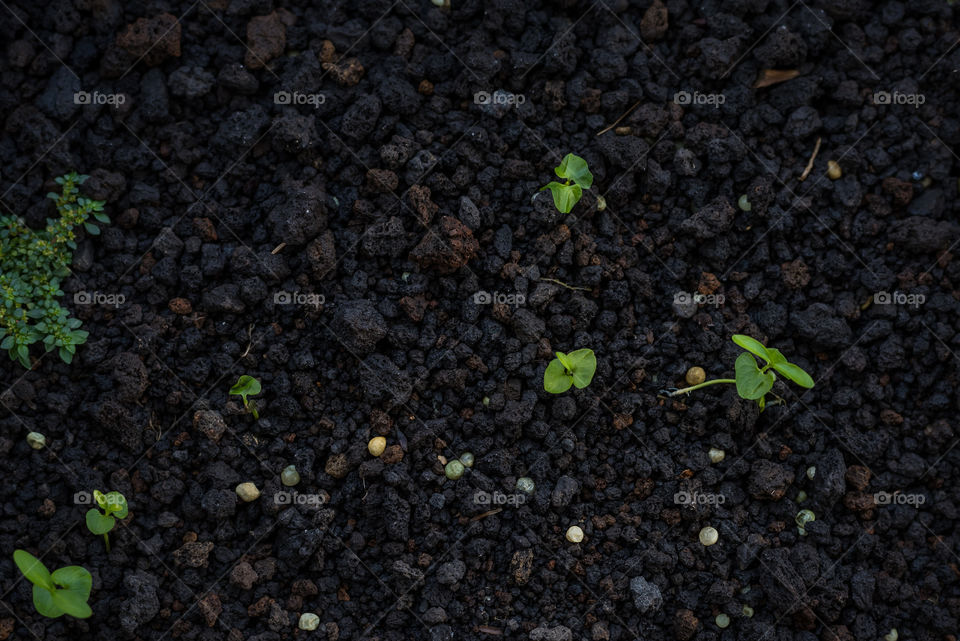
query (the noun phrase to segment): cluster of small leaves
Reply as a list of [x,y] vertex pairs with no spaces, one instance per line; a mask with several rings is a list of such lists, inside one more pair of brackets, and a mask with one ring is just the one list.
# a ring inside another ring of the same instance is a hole
[[126,499],[120,492],[112,491],[105,494],[95,489],[93,495],[98,507],[94,507],[87,511],[85,518],[86,524],[91,533],[99,535],[104,535],[108,552],[110,548],[108,533],[114,528],[117,519],[123,520],[128,514],[128,505]]
[[17,566],[23,574],[33,585],[33,601],[38,613],[45,617],[55,618],[66,614],[79,618],[89,618],[92,614],[92,610],[87,602],[92,588],[92,575],[82,566],[67,566],[50,573],[41,561],[24,550],[15,550],[13,557]]
[[229,389],[229,394],[241,397],[245,408],[252,414],[255,419],[259,420],[259,415],[256,402],[248,399],[248,396],[258,395],[263,389],[259,380],[249,375],[242,375],[234,385]]
[[587,387],[591,382],[596,370],[597,364],[596,356],[592,350],[584,348],[576,350],[567,354],[560,352],[556,352],[556,358],[549,363],[544,374],[544,387],[547,392],[557,394],[567,391],[572,385],[580,389]]
[[564,179],[563,183],[552,181],[540,189],[540,191],[549,189],[552,194],[555,206],[563,214],[569,213],[582,196],[582,191],[591,187],[593,183],[593,175],[589,170],[586,160],[569,152],[563,159],[561,164],[554,169],[558,177]]
[[86,342],[88,332],[79,329],[81,321],[71,318],[58,302],[63,293],[60,289],[60,280],[67,275],[73,252],[76,248],[74,228],[82,224],[92,236],[100,233],[99,227],[87,219],[92,215],[100,223],[109,223],[109,217],[102,212],[104,203],[79,196],[79,187],[88,177],[74,172],[55,179],[62,187],[62,194],[50,193],[46,197],[54,199],[60,218],[48,219],[45,229],[38,231],[31,228],[18,216],[0,216],[0,349],[5,349],[12,360],[18,361],[26,368],[30,368],[29,346],[41,340],[47,353],[55,349],[66,364],[72,361],[77,346]]
[[[765,405],[765,396],[771,389],[777,377],[771,369],[804,388],[812,388],[815,382],[802,368],[788,361],[778,349],[766,347],[757,340],[745,335],[736,334],[732,336],[733,342],[747,351],[739,355],[735,363],[735,378],[738,395],[745,399],[757,401],[762,410]],[[761,369],[754,357],[758,357],[766,363]]]

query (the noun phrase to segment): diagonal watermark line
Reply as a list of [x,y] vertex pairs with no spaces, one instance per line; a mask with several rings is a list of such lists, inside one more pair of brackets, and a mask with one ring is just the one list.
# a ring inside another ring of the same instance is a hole
[[732,71],[736,68],[739,64],[766,36],[771,31],[776,28],[786,15],[790,13],[801,0],[795,0],[786,11],[777,18],[747,49],[742,55],[735,60],[732,64],[718,79],[722,80]]
[[471,74],[478,83],[483,83],[482,79],[474,72],[472,68],[468,65],[447,45],[445,41],[438,36],[419,16],[407,3],[402,0],[396,0],[406,8],[441,45]]
[[[765,230],[749,248],[739,257],[732,264],[721,276],[720,280],[724,280],[742,259],[747,255],[770,233],[774,230],[794,206],[798,204],[809,212],[828,232],[835,237],[846,250],[872,274],[877,275],[862,258],[814,212],[812,208],[804,203],[803,199],[815,189],[824,178],[822,174],[801,197],[782,180],[777,173],[770,169],[750,146],[730,127],[724,124],[728,131],[738,139],[741,143],[775,179],[780,185],[794,197],[789,208],[781,214],[777,220]],[[874,123],[851,145],[837,158],[837,163],[854,149],[869,133],[877,123]]]
[[80,76],[55,53],[24,21],[20,18],[18,14],[11,9],[3,0],[0,0],[0,4],[37,40],[59,63],[63,67],[67,69],[77,80],[81,80]]
[[634,31],[620,16],[616,14],[613,10],[607,3],[600,0],[600,5],[610,13],[623,27],[627,32],[631,34],[652,57],[669,73],[678,81],[682,81],[682,79],[651,46],[646,43],[641,36]]
[[[77,119],[58,137],[56,141],[43,152],[17,180],[12,183],[3,194],[0,194],[0,200],[6,197],[9,192],[20,183],[20,181],[30,173],[60,142],[81,120]],[[12,213],[13,209],[7,206]]]
[[830,25],[826,22],[813,10],[805,3],[801,0],[797,0],[811,15],[825,27],[830,34],[848,50],[855,59],[861,63],[873,77],[876,80],[881,80],[880,76],[877,75],[870,66],[865,63],[859,55],[844,41],[835,33]]
[[553,47],[562,41],[564,37],[574,29],[589,13],[595,9],[598,0],[594,0],[586,11],[568,28],[559,35],[552,38],[551,43],[543,53],[531,64],[530,64],[525,72],[518,77],[518,82],[523,81],[526,76],[546,57]]

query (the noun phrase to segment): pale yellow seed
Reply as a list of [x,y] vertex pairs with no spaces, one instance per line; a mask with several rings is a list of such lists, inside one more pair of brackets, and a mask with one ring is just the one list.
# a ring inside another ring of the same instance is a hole
[[705,546],[711,546],[718,542],[718,531],[712,527],[709,526],[702,528],[699,534],[699,541]]
[[238,496],[245,502],[251,502],[255,500],[260,496],[260,491],[253,482],[245,482],[238,485],[235,490]]
[[842,175],[842,170],[838,163],[833,160],[828,160],[828,176],[831,180],[835,180],[839,179]]
[[584,537],[584,533],[582,529],[578,526],[574,526],[569,527],[566,533],[566,539],[573,543],[580,543]]
[[718,463],[724,460],[725,456],[724,450],[716,448],[711,448],[708,453],[708,456],[712,463]]
[[698,366],[694,366],[687,370],[685,379],[688,385],[697,385],[704,382],[705,378],[705,373],[704,369]]
[[384,451],[386,447],[386,439],[380,435],[371,439],[368,443],[368,450],[371,455],[378,458]]

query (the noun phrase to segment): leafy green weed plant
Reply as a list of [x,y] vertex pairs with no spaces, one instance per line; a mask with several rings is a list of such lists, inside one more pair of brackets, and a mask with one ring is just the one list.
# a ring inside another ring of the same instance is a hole
[[58,301],[61,296],[60,281],[68,274],[73,252],[77,247],[74,229],[81,224],[91,236],[100,234],[99,226],[88,220],[90,216],[102,223],[109,223],[109,217],[102,212],[104,202],[81,197],[78,187],[89,177],[72,172],[56,179],[62,190],[62,194],[48,193],[46,197],[54,199],[60,218],[47,220],[46,228],[39,231],[32,229],[19,216],[0,216],[0,349],[5,349],[12,360],[18,361],[25,368],[31,368],[30,345],[41,341],[47,352],[55,350],[64,362],[71,363],[77,346],[87,341],[88,332],[79,329],[81,321],[71,317]]

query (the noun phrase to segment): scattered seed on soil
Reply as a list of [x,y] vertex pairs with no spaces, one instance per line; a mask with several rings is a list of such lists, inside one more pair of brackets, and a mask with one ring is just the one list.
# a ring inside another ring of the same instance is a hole
[[445,474],[448,479],[453,480],[457,480],[463,476],[465,468],[462,462],[458,460],[452,460],[447,463],[445,467]]
[[842,175],[842,170],[840,166],[837,162],[833,160],[828,160],[828,176],[831,180],[835,180],[839,179]]
[[717,543],[719,536],[718,532],[715,528],[708,526],[701,529],[699,533],[699,540],[703,546],[711,546]]
[[686,383],[689,385],[697,385],[705,381],[705,372],[703,368],[698,366],[695,366],[688,369],[685,376]]
[[751,606],[747,605],[743,605],[742,612],[745,617],[750,618],[754,615],[754,610]]
[[896,628],[891,628],[889,632],[883,636],[884,641],[898,641],[899,636],[898,632]]
[[281,480],[282,484],[289,487],[296,486],[300,481],[300,475],[295,466],[291,465],[283,469],[281,476]]
[[730,623],[730,619],[728,615],[724,613],[720,613],[715,618],[715,622],[718,628],[724,629],[728,627]]
[[808,496],[806,492],[802,490],[800,490],[797,495],[796,500],[797,503],[801,503],[806,501],[808,498]]
[[473,467],[475,458],[473,454],[469,452],[464,452],[459,458],[460,462],[467,468]]
[[316,630],[321,622],[319,616],[314,613],[303,613],[299,619],[298,627],[302,630],[311,631]]
[[515,486],[517,490],[523,492],[527,494],[533,494],[535,487],[535,483],[531,478],[527,477],[518,478]]
[[574,525],[569,527],[566,533],[566,539],[572,543],[579,543],[583,541],[584,537],[584,533],[582,529],[578,526]]
[[817,469],[816,466],[812,466],[808,467],[805,474],[809,480],[814,480],[816,473]]
[[250,482],[245,482],[237,485],[235,489],[236,493],[239,497],[239,498],[245,502],[251,502],[259,498],[261,493],[254,483]]
[[725,451],[721,449],[715,448],[711,448],[708,453],[708,456],[711,462],[715,464],[723,461],[725,457]]
[[385,450],[387,442],[385,437],[379,436],[369,439],[368,446],[368,452],[375,457],[379,457]]
[[744,194],[739,197],[738,202],[738,206],[741,210],[745,212],[749,212],[752,210],[752,206],[746,194]]
[[27,434],[26,440],[30,447],[37,450],[44,448],[46,445],[46,437],[42,434],[38,432],[31,432]]

